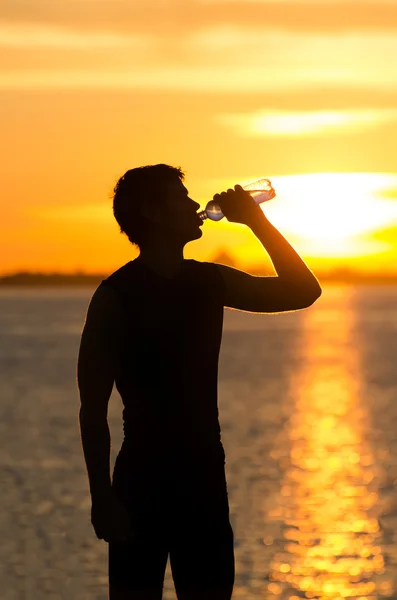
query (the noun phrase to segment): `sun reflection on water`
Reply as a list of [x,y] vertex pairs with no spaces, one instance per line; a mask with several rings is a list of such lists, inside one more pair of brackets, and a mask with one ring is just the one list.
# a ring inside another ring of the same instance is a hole
[[375,462],[372,450],[366,439],[366,429],[369,425],[366,407],[359,400],[363,398],[358,351],[353,343],[354,315],[349,294],[345,291],[345,304],[336,321],[325,324],[320,338],[314,337],[314,321],[319,313],[307,310],[302,336],[302,368],[291,379],[291,393],[295,401],[294,408],[289,420],[290,457],[281,488],[279,506],[269,514],[269,518],[281,521],[283,527],[284,549],[276,554],[272,563],[268,591],[273,595],[291,600],[301,597],[326,599],[347,598],[367,599],[392,595],[393,585],[387,578],[380,540],[378,497],[374,475]]

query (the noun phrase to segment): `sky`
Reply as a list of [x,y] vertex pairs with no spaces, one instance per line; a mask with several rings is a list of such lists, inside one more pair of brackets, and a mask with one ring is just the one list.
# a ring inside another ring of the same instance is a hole
[[[118,178],[128,169],[146,164],[166,163],[184,168],[189,195],[203,206],[217,191],[269,176],[278,195],[262,210],[314,270],[346,266],[362,270],[396,272],[397,214],[397,66],[397,0],[304,1],[296,0],[145,0],[1,0],[0,9],[0,112],[2,167],[1,172],[0,275],[20,270],[110,272],[132,259],[137,253],[119,229],[111,211],[111,192]],[[203,238],[187,246],[185,256],[202,260],[211,259],[220,247],[229,252],[244,266],[269,262],[266,254],[248,227],[223,222],[203,224]]]

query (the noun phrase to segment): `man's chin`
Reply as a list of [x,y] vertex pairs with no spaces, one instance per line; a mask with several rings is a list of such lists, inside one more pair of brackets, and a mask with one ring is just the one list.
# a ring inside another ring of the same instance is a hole
[[192,239],[198,239],[202,237],[203,233],[201,229],[199,228],[198,227],[195,233],[195,237]]
[[201,231],[200,227],[195,227],[186,232],[186,237],[187,241],[186,244],[189,241],[193,241],[201,238],[203,234],[202,229]]

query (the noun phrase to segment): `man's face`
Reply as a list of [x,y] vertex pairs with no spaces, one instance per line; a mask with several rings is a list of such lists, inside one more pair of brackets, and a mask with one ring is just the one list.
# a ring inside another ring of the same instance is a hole
[[162,229],[167,231],[173,239],[178,240],[182,243],[186,243],[193,240],[198,239],[202,236],[202,232],[200,228],[202,221],[198,216],[197,212],[200,207],[200,205],[189,197],[187,189],[180,180],[168,184],[164,203],[161,207],[159,214],[160,219],[158,222]]

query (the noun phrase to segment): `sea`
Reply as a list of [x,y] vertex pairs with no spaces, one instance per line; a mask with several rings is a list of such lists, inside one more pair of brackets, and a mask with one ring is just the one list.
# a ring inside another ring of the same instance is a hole
[[[397,285],[328,285],[314,306],[296,312],[257,315],[226,309],[219,375],[219,414],[225,451],[230,514],[235,540],[236,576],[233,599],[360,599],[397,598]],[[107,545],[96,538],[90,522],[90,497],[78,423],[79,399],[76,380],[76,363],[82,327],[94,288],[1,288],[0,293],[0,600],[108,600]],[[113,390],[108,411],[112,440],[112,465],[122,441],[121,399]],[[164,600],[176,600],[169,562],[164,583]]]

